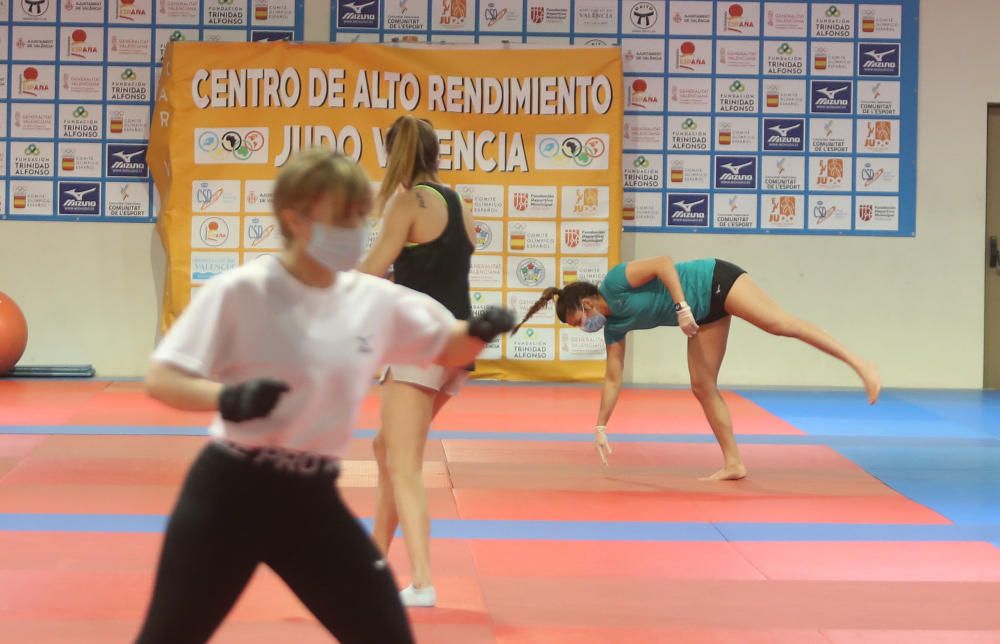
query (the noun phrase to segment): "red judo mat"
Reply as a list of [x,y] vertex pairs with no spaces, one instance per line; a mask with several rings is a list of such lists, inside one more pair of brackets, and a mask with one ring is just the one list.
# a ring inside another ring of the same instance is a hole
[[[589,433],[599,392],[591,387],[470,386],[442,413],[428,446],[424,477],[436,533],[431,549],[440,606],[409,611],[419,642],[582,643],[613,642],[849,644],[1000,642],[1000,548],[979,541],[888,541],[781,538],[783,525],[949,527],[947,518],[897,493],[830,446],[783,441],[804,433],[737,394],[727,394],[739,435],[756,435],[762,440],[741,446],[752,475],[737,483],[706,483],[697,479],[719,467],[720,455],[694,399],[684,390],[625,390],[615,416],[611,465],[605,469],[588,440],[555,440],[556,435]],[[208,416],[173,412],[146,397],[139,383],[2,381],[0,389],[0,475],[0,579],[0,643],[131,642],[147,604],[161,540],[159,532],[117,532],[107,516],[167,515],[190,463],[207,439],[199,436],[111,435],[108,428],[200,427]],[[274,574],[261,567],[213,643],[329,642],[330,638]],[[373,516],[377,475],[369,437],[353,441],[338,485],[348,503],[361,518]],[[30,530],[16,527],[33,516],[89,518],[86,530]],[[774,539],[728,540],[712,527],[727,524],[774,525]],[[397,540],[389,558],[401,586],[408,582],[409,569],[402,542]],[[378,390],[374,390],[357,425],[378,427]],[[706,530],[670,540],[657,529],[681,523]],[[496,432],[538,435],[506,440]],[[466,525],[473,536],[454,536]],[[83,435],[63,435],[60,426]]]

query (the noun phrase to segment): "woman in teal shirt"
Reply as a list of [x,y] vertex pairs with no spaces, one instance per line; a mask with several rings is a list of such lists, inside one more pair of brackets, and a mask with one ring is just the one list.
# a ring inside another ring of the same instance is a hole
[[598,451],[605,465],[611,450],[605,431],[619,395],[624,364],[626,335],[629,331],[666,326],[679,326],[688,337],[688,364],[692,390],[702,407],[724,455],[724,466],[706,480],[736,480],[745,477],[747,472],[734,437],[730,412],[718,389],[718,375],[725,353],[732,315],[736,316],[773,335],[796,338],[841,360],[854,369],[863,382],[870,404],[877,400],[881,384],[875,365],[855,355],[825,331],[786,312],[755,284],[744,270],[726,261],[715,259],[701,259],[675,264],[669,257],[661,256],[620,264],[612,268],[599,286],[586,282],[574,282],[562,289],[547,288],[515,330],[555,298],[558,320],[588,332],[604,331],[607,348],[607,365],[595,437]]

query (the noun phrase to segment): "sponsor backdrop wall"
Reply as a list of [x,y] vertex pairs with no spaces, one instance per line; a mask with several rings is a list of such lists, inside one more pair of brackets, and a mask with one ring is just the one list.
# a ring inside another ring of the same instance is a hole
[[706,232],[865,235],[913,235],[915,214],[918,0],[858,0],[839,2],[680,0],[332,0],[331,29],[337,41],[351,41],[545,44],[568,46],[621,45],[626,73],[623,176],[625,229],[646,232]]
[[[186,307],[192,290],[219,273],[281,249],[281,237],[272,210],[273,176],[297,150],[314,145],[335,147],[362,164],[376,181],[386,164],[383,142],[390,125],[401,113],[432,119],[441,141],[442,181],[454,186],[475,219],[476,247],[470,278],[473,308],[504,304],[524,315],[545,288],[582,280],[599,282],[619,257],[621,198],[621,58],[617,48],[551,52],[541,61],[533,51],[421,49],[414,50],[363,44],[231,44],[177,43],[167,51],[162,92],[156,99],[149,160],[162,203],[158,228],[166,244],[169,265],[163,317],[167,325]],[[507,379],[594,380],[603,376],[605,349],[602,336],[559,325],[550,306],[515,336],[498,338],[477,360],[477,375]]]
[[302,0],[0,0],[0,157],[0,217],[11,219],[108,222],[113,221],[152,222],[153,202],[146,157],[150,114],[166,43],[181,41],[237,42],[302,38]]
[[[991,0],[923,0],[920,4],[920,42],[918,150],[918,236],[893,238],[762,235],[702,235],[624,234],[622,242],[623,259],[666,252],[679,259],[717,255],[746,266],[758,281],[791,311],[821,323],[849,345],[878,362],[887,383],[893,386],[979,387],[982,381],[983,272],[986,103],[1000,100],[1000,79],[992,65],[1000,51],[992,28],[1000,19],[1000,6]],[[0,283],[27,311],[31,324],[26,363],[93,362],[104,375],[137,375],[143,372],[159,326],[159,296],[154,290],[163,283],[164,259],[160,241],[152,225],[61,223],[0,221]],[[749,385],[856,385],[854,374],[831,359],[792,341],[771,338],[737,321],[721,377],[723,383]],[[685,384],[684,340],[674,328],[637,334],[631,342],[627,378],[634,382]],[[333,15],[329,0],[307,0],[305,38],[325,41]],[[0,0],[0,6],[9,9],[9,0]]]

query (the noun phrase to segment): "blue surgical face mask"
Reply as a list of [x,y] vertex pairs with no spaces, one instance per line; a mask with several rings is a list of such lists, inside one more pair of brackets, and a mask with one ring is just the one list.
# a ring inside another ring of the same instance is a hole
[[348,271],[354,269],[358,264],[363,254],[363,246],[367,231],[362,227],[344,228],[313,221],[312,226],[312,236],[307,246],[306,252],[315,260],[333,272]]
[[584,332],[593,333],[601,330],[605,325],[607,320],[605,316],[595,309],[592,309],[584,319],[580,327]]

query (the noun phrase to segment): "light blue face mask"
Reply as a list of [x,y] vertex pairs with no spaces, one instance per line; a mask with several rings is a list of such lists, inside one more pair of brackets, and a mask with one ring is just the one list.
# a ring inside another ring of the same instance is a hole
[[592,333],[600,331],[606,325],[607,318],[597,310],[591,310],[589,314],[584,319],[580,328],[585,332]]
[[333,272],[348,271],[354,269],[358,264],[364,252],[363,248],[366,235],[365,227],[344,228],[313,221],[312,226],[312,236],[306,251],[312,258]]

